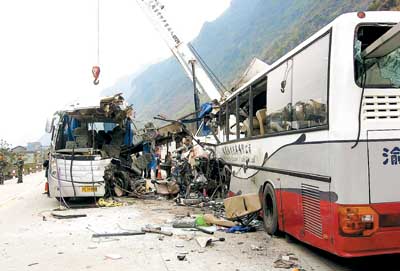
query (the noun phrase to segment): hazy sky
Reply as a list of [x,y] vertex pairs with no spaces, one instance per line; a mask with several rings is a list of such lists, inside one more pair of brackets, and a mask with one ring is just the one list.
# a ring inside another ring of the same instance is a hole
[[[46,120],[56,110],[73,101],[78,97],[96,97],[102,89],[113,85],[118,79],[134,72],[144,65],[155,62],[170,55],[169,50],[137,5],[135,0],[100,0],[100,59],[101,73],[99,86],[93,86],[91,71],[92,66],[97,64],[97,0],[12,0],[0,2],[0,139],[5,139],[14,146],[23,145],[30,141],[35,141],[43,135]],[[215,20],[230,5],[230,0],[164,0],[168,20],[183,41],[189,41],[199,34],[203,22]]]

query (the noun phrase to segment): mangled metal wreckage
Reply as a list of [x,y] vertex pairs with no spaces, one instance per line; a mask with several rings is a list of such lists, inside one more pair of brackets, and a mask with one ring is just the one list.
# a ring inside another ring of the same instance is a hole
[[[215,154],[215,147],[218,142],[215,133],[215,114],[219,109],[208,112],[204,117],[192,119],[188,119],[189,115],[183,119],[175,120],[167,120],[162,118],[158,118],[172,123],[158,129],[158,137],[156,143],[158,149],[161,149],[160,154],[165,154],[169,153],[173,154],[171,175],[164,183],[176,183],[180,186],[177,201],[186,205],[196,204],[199,202],[205,202],[213,200],[217,198],[225,198],[228,192],[229,188],[231,172],[230,167],[226,166],[223,160],[217,158]],[[189,127],[198,120],[202,121],[197,131],[195,126]],[[168,167],[165,162],[161,164],[161,168]]]
[[156,190],[160,194],[180,195],[181,198],[204,198],[223,197],[229,185],[229,173],[221,162],[215,159],[214,151],[211,147],[207,147],[193,137],[190,131],[180,122],[176,122],[158,129],[152,123],[148,123],[141,129],[137,129],[133,121],[133,108],[127,104],[122,96],[118,95],[101,99],[99,105],[87,107],[73,107],[56,113],[47,131],[52,133],[51,151],[49,157],[48,181],[50,197],[63,198],[128,196],[143,198],[150,194],[146,187],[145,172],[149,170],[149,166],[156,156],[159,162],[169,150],[174,154],[170,165],[160,164],[164,169],[171,170],[171,174],[162,180],[153,180]]
[[[126,178],[137,179],[140,173],[129,165],[131,159],[126,149],[132,146],[135,140],[141,141],[135,137],[135,126],[132,120],[133,108],[127,104],[122,96],[119,94],[114,96],[101,99],[99,105],[86,107],[76,106],[57,112],[47,126],[46,131],[52,133],[51,148],[49,158],[48,180],[50,196],[63,198],[76,197],[101,197],[110,194],[116,183],[122,189],[128,189],[129,182],[120,180]],[[115,175],[113,171],[118,171],[120,175]],[[115,170],[121,168],[125,170]],[[133,174],[135,178],[131,178]]]

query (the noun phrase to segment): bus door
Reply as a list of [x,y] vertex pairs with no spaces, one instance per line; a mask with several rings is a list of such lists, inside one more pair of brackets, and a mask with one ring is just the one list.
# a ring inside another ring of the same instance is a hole
[[[400,202],[400,183],[399,179],[400,173],[400,140],[394,140],[400,138],[400,130],[375,130],[367,132],[368,142],[368,153],[369,177],[370,203]],[[381,140],[383,139],[389,139],[387,140]]]

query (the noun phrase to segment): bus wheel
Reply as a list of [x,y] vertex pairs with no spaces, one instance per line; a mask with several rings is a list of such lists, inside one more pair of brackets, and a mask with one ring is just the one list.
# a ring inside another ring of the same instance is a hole
[[265,187],[264,192],[263,213],[264,227],[268,234],[273,235],[277,235],[278,233],[278,215],[275,195],[274,190],[271,184],[268,183]]

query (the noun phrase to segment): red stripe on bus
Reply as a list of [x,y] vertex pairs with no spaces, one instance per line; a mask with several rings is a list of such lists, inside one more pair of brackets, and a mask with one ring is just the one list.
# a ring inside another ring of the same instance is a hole
[[[344,237],[339,234],[339,219],[338,210],[339,204],[321,200],[320,203],[320,217],[317,212],[309,213],[309,224],[308,230],[305,229],[304,214],[304,209],[302,203],[302,194],[291,191],[287,191],[277,189],[276,194],[279,218],[278,221],[280,230],[281,230],[293,236],[301,241],[343,257],[353,257],[384,254],[400,253],[400,227],[382,227],[370,237]],[[365,205],[371,207],[381,215],[389,214],[393,215],[400,214],[400,202],[398,203],[388,203]],[[319,230],[319,221],[322,226],[321,234],[316,234]],[[358,203],[354,205],[360,206]]]

